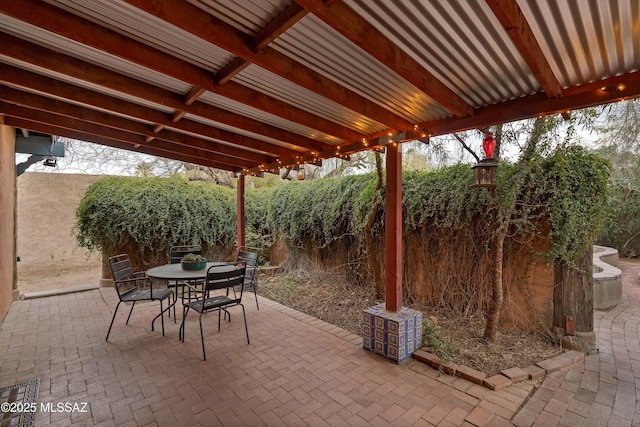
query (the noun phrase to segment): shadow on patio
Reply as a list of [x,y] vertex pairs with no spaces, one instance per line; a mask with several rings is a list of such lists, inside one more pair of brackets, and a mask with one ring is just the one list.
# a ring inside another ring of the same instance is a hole
[[[535,388],[533,382],[523,382],[499,391],[492,391],[462,379],[443,375],[414,360],[398,365],[362,349],[362,337],[261,297],[259,310],[248,300],[246,305],[251,344],[247,346],[243,323],[238,314],[218,332],[216,315],[204,316],[208,361],[203,361],[196,315],[188,317],[185,344],[178,341],[179,323],[165,320],[166,336],[162,336],[158,323],[155,332],[150,332],[150,320],[157,311],[157,304],[145,304],[135,309],[129,324],[125,325],[127,309],[118,314],[108,343],[104,339],[117,299],[114,289],[102,288],[97,290],[14,302],[0,328],[0,388],[36,378],[40,380],[35,425],[227,425],[312,425],[510,425],[509,420]],[[86,403],[87,412],[41,412],[40,404],[47,403]]]

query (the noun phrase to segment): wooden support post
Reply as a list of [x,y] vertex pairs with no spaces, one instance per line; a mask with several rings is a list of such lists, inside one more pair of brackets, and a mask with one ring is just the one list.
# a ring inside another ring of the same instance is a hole
[[245,175],[238,175],[237,190],[237,243],[238,247],[245,246],[246,244],[246,234],[245,230],[246,226],[245,211]]
[[402,308],[402,160],[400,144],[389,144],[386,149],[386,183],[385,228],[385,289],[386,311],[397,312]]

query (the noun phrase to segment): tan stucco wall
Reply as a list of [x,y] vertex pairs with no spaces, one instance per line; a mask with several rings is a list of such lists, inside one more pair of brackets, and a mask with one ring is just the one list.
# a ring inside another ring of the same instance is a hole
[[16,285],[16,257],[15,234],[16,179],[15,164],[15,130],[11,127],[0,124],[0,246],[2,253],[0,257],[0,321],[4,318],[12,302]]
[[96,254],[88,255],[85,250],[77,246],[73,230],[75,219],[75,211],[87,187],[102,176],[77,174],[25,172],[17,180],[17,254],[20,258],[17,268],[19,278],[40,275],[49,271],[62,272],[92,265],[99,266],[101,262],[101,256]]

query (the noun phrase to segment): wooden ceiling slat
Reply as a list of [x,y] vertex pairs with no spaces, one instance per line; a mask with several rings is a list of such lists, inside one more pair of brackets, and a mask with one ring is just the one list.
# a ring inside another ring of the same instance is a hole
[[22,0],[18,2],[0,2],[0,11],[15,18],[124,59],[225,97],[308,127],[339,138],[356,139],[363,136],[359,133],[338,124],[236,83],[230,82],[225,85],[217,85],[213,82],[214,74],[185,61],[155,49],[48,4],[35,0]]
[[18,128],[28,129],[34,131],[95,143],[115,148],[146,154],[153,156],[166,158],[179,161],[198,164],[224,170],[235,172],[237,168],[231,168],[225,164],[203,158],[198,159],[190,156],[172,152],[167,152],[163,150],[147,146],[143,146],[134,142],[125,142],[75,130],[72,130],[57,126],[54,124],[41,123],[36,121],[20,118],[7,116],[4,124]]
[[370,55],[383,63],[399,75],[458,116],[464,117],[473,114],[473,107],[445,85],[379,31],[371,26],[366,20],[356,13],[345,2],[336,2],[329,6],[321,0],[294,0],[299,4],[310,11],[328,25],[353,42]]
[[[295,3],[292,3],[289,7],[260,31],[249,43],[250,48],[255,52],[260,52],[280,35],[306,15],[309,12]],[[252,63],[240,57],[236,57],[220,71],[216,75],[215,80],[217,84],[224,84],[230,81],[233,77],[241,72]]]
[[43,111],[4,102],[0,102],[0,110],[8,116],[30,120],[90,134],[121,141],[162,150],[167,154],[178,153],[191,157],[193,163],[197,163],[197,159],[210,159],[215,160],[220,164],[228,165],[227,170],[233,167],[238,168],[255,167],[257,163],[218,154],[212,155],[201,149],[192,147],[181,147],[178,151],[174,145],[161,140],[155,140],[151,143],[147,142],[143,136],[81,120]]
[[172,118],[162,112],[96,92],[43,76],[8,65],[3,65],[0,69],[0,81],[41,93],[47,93],[54,96],[141,120],[170,127],[198,135],[205,135],[211,138],[230,143],[238,147],[238,151],[243,152],[245,147],[282,157],[296,156],[299,152],[275,145],[269,143],[190,120],[184,120],[174,123]]
[[295,61],[273,49],[268,47],[257,53],[252,50],[247,36],[224,22],[219,20],[187,2],[177,2],[161,0],[124,0],[138,8],[222,48],[243,59],[253,63],[282,77],[313,92],[370,118],[393,129],[402,130],[413,128],[412,123],[362,96],[340,85],[328,78]]
[[233,147],[202,139],[168,130],[160,130],[154,134],[145,123],[130,120],[114,115],[82,107],[34,94],[21,91],[0,85],[0,99],[10,103],[38,110],[45,111],[72,118],[144,136],[151,136],[169,142],[177,144],[174,151],[179,152],[185,147],[197,148],[214,154],[218,154],[251,161],[258,163],[267,163],[275,159],[272,157],[243,150],[234,149]]
[[536,94],[478,109],[473,117],[434,121],[421,124],[420,127],[432,135],[441,135],[473,129],[480,129],[497,124],[526,119],[549,114],[564,113],[570,110],[579,109],[615,102],[640,96],[640,71],[587,84],[581,86],[563,90],[563,97],[549,98],[543,93]]
[[0,53],[19,60],[48,69],[55,70],[60,73],[142,99],[178,110],[182,110],[194,115],[281,141],[310,150],[316,150],[327,149],[330,145],[247,117],[232,113],[217,107],[197,101],[188,106],[184,104],[183,96],[167,90],[111,71],[81,60],[42,47],[0,32]]
[[549,63],[543,53],[530,27],[517,3],[512,0],[485,0],[508,34],[522,56],[525,60],[548,97],[552,98],[562,96],[562,88],[558,80],[554,74]]

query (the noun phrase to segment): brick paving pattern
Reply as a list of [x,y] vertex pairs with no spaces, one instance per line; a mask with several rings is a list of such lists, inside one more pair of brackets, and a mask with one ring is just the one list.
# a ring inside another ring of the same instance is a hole
[[568,365],[559,366],[540,379],[521,381],[494,391],[463,378],[441,374],[427,365],[412,359],[400,365],[362,349],[362,337],[261,297],[259,311],[254,304],[246,303],[251,345],[247,345],[239,310],[232,311],[233,322],[225,322],[217,332],[217,315],[204,316],[208,360],[203,362],[197,316],[188,317],[185,343],[178,342],[178,324],[165,318],[166,336],[150,331],[150,321],[158,306],[149,304],[136,306],[129,325],[125,325],[127,309],[118,314],[108,343],[104,339],[116,301],[115,291],[109,288],[14,302],[0,327],[0,387],[40,378],[39,403],[87,403],[87,412],[37,411],[35,425],[68,426],[194,426],[390,426],[623,426],[640,425],[640,409],[636,412],[636,386],[640,385],[640,347],[638,336],[640,293],[636,272],[624,282],[625,302],[609,312],[596,312],[595,321],[600,352]]

